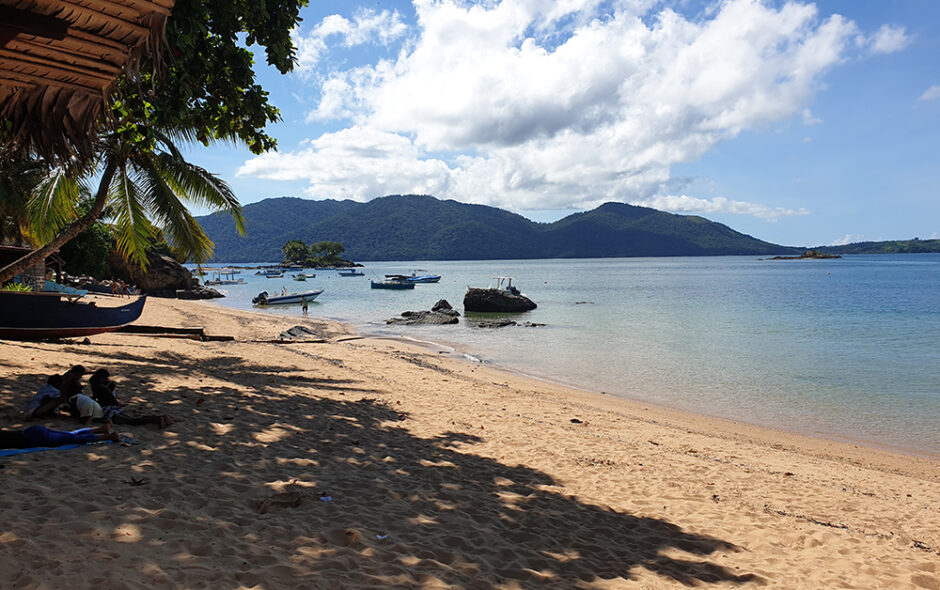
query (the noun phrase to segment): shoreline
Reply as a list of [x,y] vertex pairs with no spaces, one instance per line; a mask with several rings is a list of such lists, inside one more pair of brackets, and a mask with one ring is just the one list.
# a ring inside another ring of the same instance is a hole
[[[416,346],[429,350],[436,348],[449,348],[451,357],[459,361],[482,366],[504,373],[592,396],[597,396],[598,400],[620,400],[633,406],[650,406],[665,412],[679,414],[690,420],[695,419],[708,419],[724,425],[723,430],[738,427],[768,431],[777,435],[799,437],[807,440],[853,447],[935,461],[940,461],[940,450],[934,451],[879,443],[866,439],[855,439],[835,433],[792,430],[762,423],[752,418],[734,419],[719,415],[693,411],[655,401],[651,401],[619,394],[614,394],[587,387],[569,383],[522,369],[502,365],[497,362],[479,358],[463,348],[457,343],[423,339],[404,335],[380,334],[370,334],[351,322],[335,319],[328,319],[337,323],[346,325],[360,333],[360,337],[399,342]],[[249,313],[264,313],[253,310]]]
[[[687,424],[702,424],[706,427],[701,432],[720,433],[730,439],[740,438],[749,442],[770,446],[783,444],[788,448],[823,458],[849,461],[858,466],[876,464],[882,469],[893,472],[893,458],[909,458],[916,464],[908,468],[919,477],[935,477],[940,483],[940,452],[932,453],[915,449],[879,445],[871,441],[843,438],[831,433],[817,434],[789,430],[762,424],[696,412],[640,399],[606,393],[557,381],[547,377],[528,373],[490,361],[478,359],[460,348],[458,344],[390,334],[371,334],[349,321],[332,318],[277,316],[281,320],[289,320],[327,322],[355,334],[341,341],[386,342],[415,348],[421,351],[438,353],[435,349],[451,349],[446,357],[455,362],[482,369],[520,381],[523,388],[527,382],[562,391],[566,394],[583,398],[585,405],[606,409],[610,405],[622,404],[624,413],[638,419],[647,420],[639,415],[645,412],[656,417],[653,423],[679,429],[685,428]],[[256,315],[259,319],[272,317],[261,310],[244,310],[225,307],[212,300],[193,302],[208,307],[216,306],[235,312]]]
[[[166,411],[178,421],[169,428],[120,427],[141,444],[129,447],[107,445],[3,457],[0,475],[7,483],[0,507],[6,525],[0,539],[19,559],[0,561],[0,575],[14,587],[236,587],[257,590],[300,586],[319,588],[658,588],[716,584],[749,587],[937,588],[940,584],[940,468],[937,461],[704,417],[549,383],[397,340],[365,336],[338,322],[229,309],[206,302],[155,300],[145,308],[142,325],[203,325],[209,335],[232,335],[235,341],[201,341],[117,333],[90,337],[90,344],[0,342],[0,359],[7,370],[0,387],[0,413],[6,429],[17,425],[16,411],[46,374],[79,362],[90,368],[107,367],[118,382],[121,399],[149,412]],[[269,340],[292,325],[307,325],[318,337],[305,342],[275,343]],[[69,423],[59,418],[45,424],[62,429]]]

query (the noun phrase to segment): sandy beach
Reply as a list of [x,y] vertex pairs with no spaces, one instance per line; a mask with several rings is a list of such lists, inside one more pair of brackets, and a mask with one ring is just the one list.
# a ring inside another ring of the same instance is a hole
[[[105,444],[0,457],[4,493],[0,497],[0,585],[5,588],[187,588],[242,589],[465,588],[469,589],[734,587],[807,588],[940,588],[940,457],[902,454],[701,417],[537,381],[396,341],[362,338],[342,324],[224,309],[207,303],[149,299],[139,325],[202,326],[209,335],[234,337],[230,342],[116,333],[57,343],[0,341],[0,425],[6,429],[27,426],[18,411],[50,373],[61,373],[74,364],[110,369],[122,401],[143,413],[168,412],[177,422],[165,430],[151,426],[117,427],[140,444],[129,446]],[[279,333],[298,324],[313,332],[298,342],[274,343]],[[71,430],[79,425],[64,418],[39,422],[48,427]]]

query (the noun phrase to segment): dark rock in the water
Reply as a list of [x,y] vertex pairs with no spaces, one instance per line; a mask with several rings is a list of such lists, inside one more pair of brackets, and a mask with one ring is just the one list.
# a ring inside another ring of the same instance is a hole
[[436,312],[444,313],[456,317],[460,315],[457,311],[452,308],[452,307],[446,299],[440,299],[431,309],[431,311]]
[[475,319],[467,324],[473,327],[484,328],[498,328],[518,325],[517,322],[507,318],[497,318],[495,319]]
[[450,305],[445,299],[437,301],[430,311],[406,311],[401,313],[401,317],[393,318],[387,320],[386,324],[409,325],[447,325],[459,323],[458,317],[460,314],[450,306]]
[[[169,294],[167,290],[155,292],[150,293],[159,297],[175,297],[179,299],[196,300],[222,298],[226,296],[215,289],[199,285],[191,289],[180,290],[176,290],[173,294]],[[167,294],[159,294],[167,291]]]
[[386,324],[409,325],[446,325],[460,323],[452,309],[450,313],[434,311],[407,311],[402,313],[401,317],[388,319]]
[[470,287],[464,297],[464,307],[466,312],[494,312],[511,313],[528,311],[538,307],[535,303],[523,295],[509,292],[504,289],[487,289]]
[[113,251],[109,254],[108,263],[113,275],[131,285],[136,285],[139,289],[148,294],[165,297],[176,297],[177,290],[189,290],[198,286],[198,282],[187,269],[175,260],[169,257],[154,253],[148,253],[148,261],[147,270],[143,271],[136,263],[127,261],[118,253]]

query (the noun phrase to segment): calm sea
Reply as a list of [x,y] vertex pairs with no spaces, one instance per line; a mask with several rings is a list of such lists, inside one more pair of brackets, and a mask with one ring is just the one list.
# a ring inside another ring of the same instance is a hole
[[[859,441],[937,455],[940,451],[940,254],[859,256],[819,261],[761,261],[753,257],[732,257],[367,263],[364,277],[343,278],[334,271],[316,270],[317,277],[304,282],[256,277],[252,271],[241,271],[248,284],[221,288],[228,296],[220,305],[251,310],[250,298],[262,291],[326,289],[309,309],[310,316],[347,321],[365,332],[407,337],[447,345],[459,354],[549,380],[655,404],[802,433]],[[516,318],[545,326],[492,329],[471,328],[462,320],[458,326],[424,327],[390,327],[383,322],[405,310],[429,309],[438,299],[446,299],[460,312],[466,286],[488,286],[496,275],[512,276],[521,290],[540,305],[537,309]],[[420,268],[443,276],[441,283],[420,285],[413,291],[370,290],[369,279]],[[268,311],[301,317],[299,305]]]

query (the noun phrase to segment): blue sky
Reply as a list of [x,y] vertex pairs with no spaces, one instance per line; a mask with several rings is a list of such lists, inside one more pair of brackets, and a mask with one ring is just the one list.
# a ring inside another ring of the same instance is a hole
[[279,142],[279,150],[259,157],[233,146],[194,147],[189,157],[228,180],[243,204],[278,196],[367,200],[390,194],[417,193],[504,208],[544,222],[612,200],[679,213],[700,215],[765,240],[788,245],[817,245],[872,240],[940,237],[940,2],[933,0],[783,2],[750,0],[703,1],[493,0],[479,2],[418,0],[411,2],[314,2],[302,12],[303,24],[293,32],[299,60],[295,72],[283,77],[259,60],[258,77],[284,118],[268,130]]

